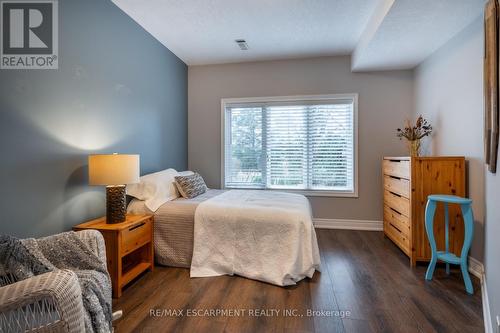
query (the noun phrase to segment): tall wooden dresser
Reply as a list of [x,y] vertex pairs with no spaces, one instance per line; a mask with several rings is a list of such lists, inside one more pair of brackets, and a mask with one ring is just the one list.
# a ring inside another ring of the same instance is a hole
[[[425,210],[428,194],[450,194],[465,197],[465,157],[384,157],[382,168],[383,172],[384,212],[383,216],[384,224],[384,234],[394,242],[410,259],[410,263],[413,267],[417,261],[429,261],[431,257],[431,251],[425,229]],[[450,221],[449,239],[450,251],[459,256],[463,243],[464,229],[462,217],[459,206],[450,205],[449,215]],[[444,249],[445,240],[444,209],[442,205],[437,208],[435,216],[434,231],[438,249]]]

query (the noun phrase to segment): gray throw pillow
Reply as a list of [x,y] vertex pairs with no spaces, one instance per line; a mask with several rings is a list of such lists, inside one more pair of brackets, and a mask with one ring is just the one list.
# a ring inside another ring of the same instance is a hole
[[202,177],[197,172],[192,175],[184,176],[175,176],[175,183],[182,197],[190,199],[195,197],[206,192],[207,191],[207,187]]

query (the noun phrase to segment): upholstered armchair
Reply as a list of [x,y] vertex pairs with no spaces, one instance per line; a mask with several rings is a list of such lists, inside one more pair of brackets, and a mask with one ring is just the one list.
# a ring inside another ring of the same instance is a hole
[[[0,332],[81,332],[85,331],[84,320],[84,311],[80,286],[76,274],[68,270],[60,270],[47,273],[7,285],[0,288]],[[105,242],[99,231],[91,230],[77,232],[78,237],[106,264]]]

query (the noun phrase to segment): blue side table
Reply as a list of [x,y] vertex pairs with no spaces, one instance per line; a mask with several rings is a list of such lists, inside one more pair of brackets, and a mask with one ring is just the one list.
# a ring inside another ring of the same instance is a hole
[[[474,223],[473,222],[473,215],[471,205],[473,200],[451,195],[429,195],[425,213],[425,226],[429,241],[432,253],[432,257],[425,276],[425,280],[431,280],[436,266],[437,260],[440,260],[446,263],[446,273],[449,274],[449,264],[460,265],[467,293],[473,294],[473,288],[468,269],[468,253],[472,243]],[[449,219],[448,204],[460,204],[464,222],[464,241],[460,257],[458,257],[454,254],[449,252]],[[444,202],[445,216],[445,251],[437,251],[436,241],[434,235],[434,230],[433,225],[437,202]]]

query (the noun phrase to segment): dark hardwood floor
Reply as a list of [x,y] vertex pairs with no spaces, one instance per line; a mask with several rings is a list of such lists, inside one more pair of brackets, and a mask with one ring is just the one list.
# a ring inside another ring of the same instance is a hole
[[[473,278],[475,293],[472,297],[465,293],[460,271],[455,268],[450,276],[446,276],[443,268],[437,268],[433,282],[424,281],[425,265],[410,269],[408,259],[380,232],[329,230],[317,230],[322,262],[322,272],[291,287],[284,288],[242,278],[225,276],[220,277],[189,279],[189,270],[158,266],[153,273],[147,273],[125,290],[122,297],[114,302],[114,310],[123,309],[124,315],[116,324],[116,332],[312,332],[480,332],[484,330],[482,315],[481,293],[478,279]],[[212,316],[204,310],[221,310],[242,309],[238,317],[236,312]],[[314,313],[318,316],[308,316],[308,310],[327,311]],[[193,316],[194,312],[199,310],[203,316]],[[289,312],[284,315],[285,308]]]

